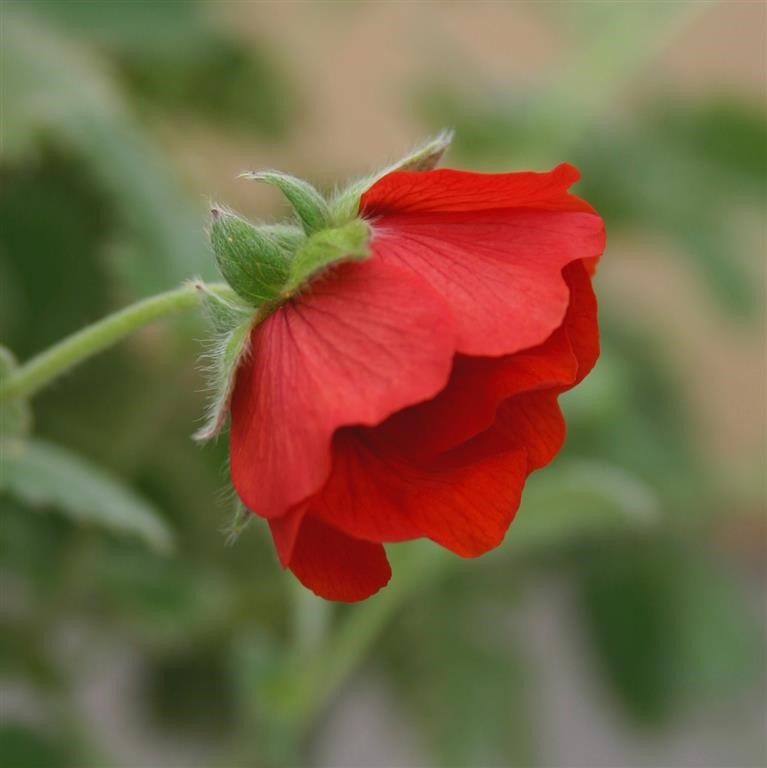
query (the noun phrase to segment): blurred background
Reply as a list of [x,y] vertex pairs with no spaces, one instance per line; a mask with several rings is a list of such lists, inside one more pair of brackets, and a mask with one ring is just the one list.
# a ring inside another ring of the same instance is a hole
[[[767,762],[765,624],[765,286],[767,157],[767,5],[759,2],[330,3],[4,0],[1,27],[0,340],[22,360],[109,311],[195,276],[216,277],[203,232],[211,199],[256,219],[287,215],[277,192],[235,178],[244,168],[277,167],[329,187],[391,161],[444,126],[457,130],[447,165],[486,170],[540,169],[570,160],[583,172],[577,188],[606,218],[609,245],[597,278],[604,355],[593,374],[563,401],[569,427],[567,447],[551,466],[533,477],[504,547],[479,561],[462,561],[421,543],[392,548],[394,579],[388,588],[362,605],[332,606],[300,591],[278,566],[264,526],[253,524],[227,546],[234,505],[227,478],[225,438],[200,449],[188,437],[199,426],[206,393],[197,361],[206,329],[194,316],[155,325],[72,373],[34,399],[34,428],[21,459],[7,460],[0,478],[0,763],[8,768],[176,768],[260,766],[544,766],[559,767],[758,766]],[[9,446],[22,413],[5,411],[2,437]]]

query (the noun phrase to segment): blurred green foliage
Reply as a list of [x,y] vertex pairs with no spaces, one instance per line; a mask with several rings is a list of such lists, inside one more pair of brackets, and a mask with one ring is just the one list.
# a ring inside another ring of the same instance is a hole
[[[577,595],[578,614],[603,679],[628,718],[647,729],[667,726],[691,707],[744,690],[759,670],[761,632],[738,582],[713,542],[726,500],[727,484],[696,449],[694,419],[663,340],[604,296],[602,302],[603,358],[593,375],[564,399],[569,428],[567,448],[553,466],[531,478],[522,508],[504,547],[479,562],[464,563],[420,542],[392,549],[395,579],[380,595],[359,606],[332,607],[299,597],[297,619],[287,607],[297,602],[290,580],[280,572],[262,526],[250,526],[230,548],[223,545],[234,502],[227,493],[225,440],[200,450],[188,440],[203,411],[203,380],[192,364],[204,328],[194,320],[174,323],[105,354],[41,395],[34,403],[35,437],[21,453],[7,412],[2,412],[3,468],[0,477],[0,582],[2,586],[0,685],[32,692],[33,716],[22,706],[0,731],[0,764],[41,768],[120,763],[83,715],[80,697],[89,630],[129,642],[142,677],[134,707],[152,729],[211,744],[216,765],[295,765],[332,697],[362,663],[380,666],[441,765],[533,765],[539,753],[533,693],[537,672],[523,643],[500,628],[540,572],[564,572]],[[0,161],[0,339],[22,359],[131,299],[170,287],[193,274],[211,275],[213,262],[204,243],[201,207],[191,203],[153,128],[154,119],[202,120],[219,130],[253,130],[272,142],[284,141],[299,116],[298,90],[272,50],[247,46],[213,21],[210,9],[196,2],[88,3],[6,3],[2,52],[5,138]],[[579,191],[604,214],[610,234],[635,230],[668,236],[723,310],[747,325],[759,319],[758,260],[740,235],[737,216],[764,204],[767,169],[767,120],[761,108],[724,98],[652,100],[626,118],[598,119],[604,104],[648,54],[643,43],[679,22],[668,3],[654,18],[622,16],[611,6],[603,28],[580,18],[577,34],[599,38],[558,89],[521,99],[504,91],[432,84],[419,92],[418,108],[426,129],[456,128],[453,159],[473,167],[518,167],[572,160],[585,173]],[[86,631],[84,664],[58,641],[73,623]],[[145,545],[168,539],[173,530],[175,551],[163,554]],[[639,18],[649,25],[620,46]]]
[[46,22],[106,54],[111,61],[116,78],[139,108],[213,122],[218,128],[227,127],[259,133],[268,138],[280,139],[295,121],[298,99],[292,82],[271,50],[241,41],[215,24],[204,3],[194,0],[155,0],[151,2],[124,2],[117,8],[108,3],[61,2],[57,0],[27,0],[22,4],[25,11],[34,13]]

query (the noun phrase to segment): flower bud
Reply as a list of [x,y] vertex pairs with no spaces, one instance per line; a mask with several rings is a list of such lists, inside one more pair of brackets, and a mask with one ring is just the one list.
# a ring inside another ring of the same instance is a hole
[[214,206],[212,210],[212,222],[210,228],[210,237],[212,248],[222,274],[237,294],[254,306],[271,301],[279,297],[290,272],[290,258],[305,238],[302,232],[295,227],[285,226],[255,226],[229,211]]

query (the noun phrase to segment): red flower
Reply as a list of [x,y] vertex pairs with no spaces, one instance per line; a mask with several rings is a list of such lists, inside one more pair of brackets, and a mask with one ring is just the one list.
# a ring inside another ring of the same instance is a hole
[[389,172],[362,195],[358,213],[371,227],[370,257],[335,265],[252,330],[250,350],[237,371],[231,403],[231,476],[244,505],[268,520],[281,562],[315,593],[333,600],[358,601],[386,585],[391,574],[383,543],[426,537],[462,556],[473,558],[499,545],[513,519],[527,475],[550,461],[562,445],[566,428],[556,398],[587,375],[598,355],[598,327],[589,270],[604,248],[603,222],[590,206],[566,190],[579,176],[572,166],[562,165],[547,173],[482,174],[449,170]]

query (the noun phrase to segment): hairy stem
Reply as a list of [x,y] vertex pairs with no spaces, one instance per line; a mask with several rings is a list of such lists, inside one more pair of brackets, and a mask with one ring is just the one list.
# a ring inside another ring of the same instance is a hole
[[[15,370],[0,383],[0,403],[16,399],[29,397],[54,380],[88,358],[110,347],[136,330],[157,319],[181,312],[198,304],[198,285],[191,282],[180,287],[140,301],[114,313],[78,331],[37,355]],[[207,290],[226,296],[230,295],[231,289],[222,282],[205,286]]]

